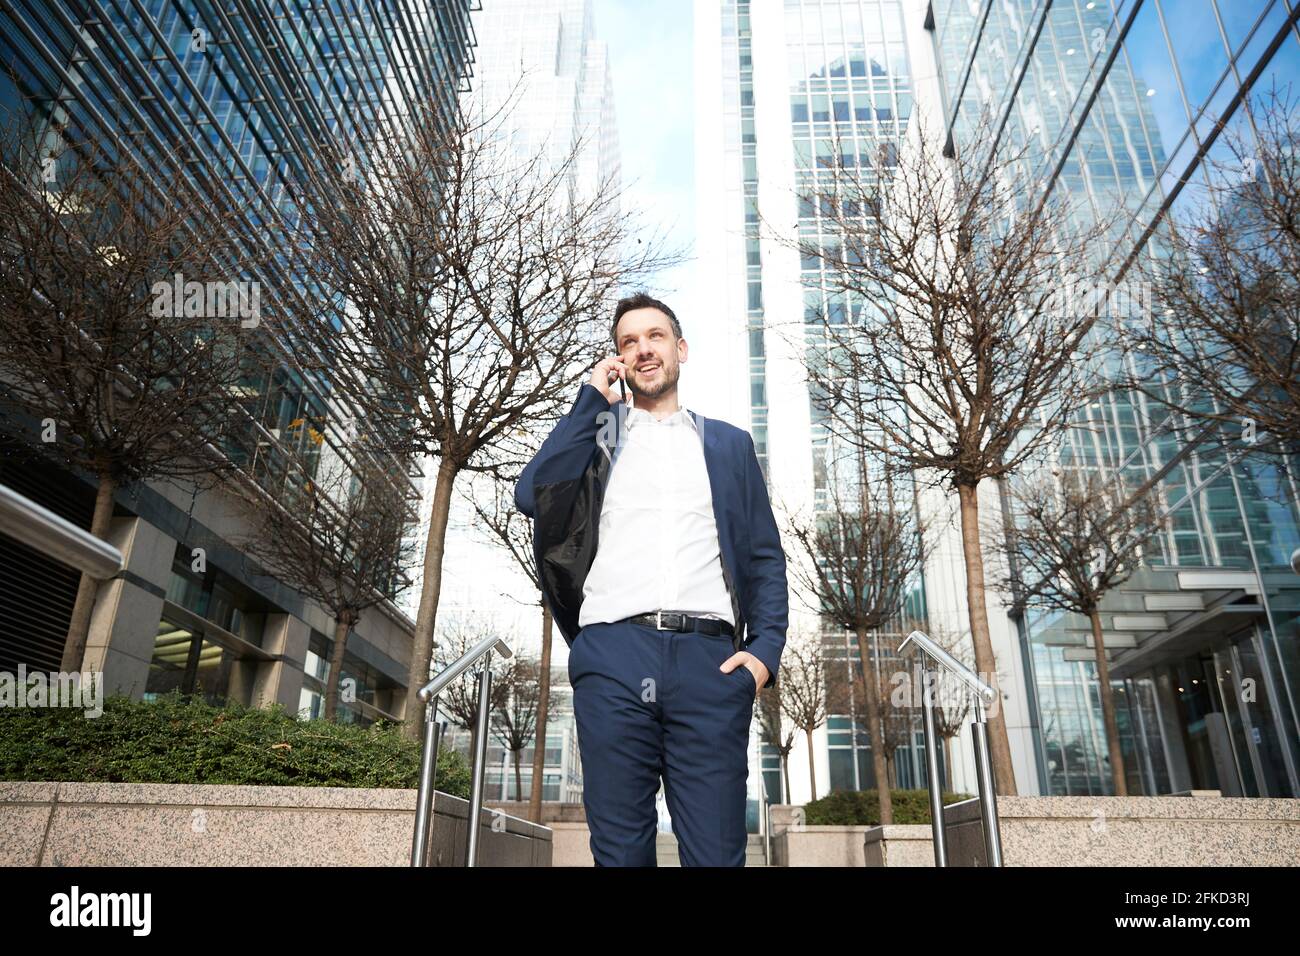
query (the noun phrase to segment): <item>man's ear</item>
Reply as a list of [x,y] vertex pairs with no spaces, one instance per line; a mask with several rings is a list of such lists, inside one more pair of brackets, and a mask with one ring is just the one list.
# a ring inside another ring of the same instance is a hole
[[688,346],[686,340],[683,338],[679,338],[677,344],[678,358],[679,362],[684,362],[687,360],[688,352]]

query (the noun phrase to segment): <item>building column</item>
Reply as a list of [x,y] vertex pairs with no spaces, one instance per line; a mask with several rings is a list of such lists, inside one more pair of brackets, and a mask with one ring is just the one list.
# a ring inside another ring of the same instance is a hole
[[276,656],[276,660],[259,662],[252,680],[249,699],[254,707],[269,707],[278,701],[289,714],[297,714],[303,685],[303,669],[309,642],[310,629],[306,623],[290,614],[276,613],[267,615],[264,627],[262,648],[268,653]]
[[143,699],[177,542],[144,519],[136,517],[113,518],[108,537],[109,541],[122,552],[126,562],[125,570],[113,578],[100,583],[91,619],[82,670],[103,672],[105,695],[121,693],[138,700]]

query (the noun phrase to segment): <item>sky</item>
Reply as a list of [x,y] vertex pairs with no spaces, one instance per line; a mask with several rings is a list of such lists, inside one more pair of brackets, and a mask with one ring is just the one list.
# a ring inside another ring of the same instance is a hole
[[691,0],[594,0],[595,33],[608,44],[626,201],[644,211],[644,223],[654,223],[669,246],[686,251],[687,262],[654,278],[654,293],[672,309],[683,326],[683,335],[692,350],[682,369],[679,391],[680,404],[707,414],[717,414],[715,384],[728,357],[717,353],[717,338],[703,330],[710,326],[710,317],[698,314],[696,284],[710,279],[699,275],[695,261],[696,219],[694,187],[694,17]]
[[[691,0],[594,0],[595,35],[608,43],[626,200],[645,212],[645,222],[656,222],[671,246],[691,248],[694,238],[693,58],[692,37],[693,18]],[[691,262],[661,275],[655,281],[660,296],[685,323],[684,306],[693,278]]]

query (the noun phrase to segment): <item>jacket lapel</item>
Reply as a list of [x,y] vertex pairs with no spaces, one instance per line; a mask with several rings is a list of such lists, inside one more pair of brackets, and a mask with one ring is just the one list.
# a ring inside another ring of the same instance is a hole
[[714,516],[719,542],[720,555],[725,582],[731,600],[737,646],[741,644],[747,636],[744,631],[745,625],[733,572],[735,561],[732,545],[734,541],[732,504],[737,497],[734,473],[728,469],[725,457],[725,451],[720,442],[722,430],[714,427],[706,416],[690,411],[701,438],[710,485]]

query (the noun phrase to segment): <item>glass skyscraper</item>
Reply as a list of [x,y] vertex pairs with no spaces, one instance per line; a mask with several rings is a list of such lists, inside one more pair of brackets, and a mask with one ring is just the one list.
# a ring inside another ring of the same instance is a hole
[[492,110],[504,103],[513,90],[516,96],[515,109],[506,125],[521,156],[530,156],[545,148],[551,161],[558,161],[581,139],[584,147],[569,177],[573,184],[593,185],[612,178],[616,189],[620,181],[619,145],[608,46],[597,36],[593,0],[501,0],[486,5],[472,16],[478,43],[477,79],[471,100]]
[[[916,5],[894,0],[786,0],[781,5],[722,0],[696,6],[697,73],[696,166],[701,271],[710,279],[703,311],[725,327],[722,339],[732,360],[726,415],[751,431],[780,521],[781,505],[825,514],[832,480],[855,483],[861,466],[832,445],[828,429],[812,407],[802,372],[803,353],[813,345],[814,319],[823,315],[837,321],[861,319],[864,303],[835,290],[816,257],[804,257],[766,237],[789,222],[804,241],[835,242],[835,231],[806,195],[829,182],[834,134],[852,156],[874,154],[881,145],[899,142],[908,128],[915,96],[905,17]],[[874,788],[865,726],[846,715],[834,714],[814,735],[814,754],[808,755],[800,732],[792,757],[788,795],[774,748],[765,745],[759,758],[769,801],[802,803],[811,796],[808,759],[816,764],[817,790]],[[857,643],[852,635],[826,627],[791,595],[792,632],[818,634],[830,664],[846,682],[856,669]],[[897,783],[916,786],[918,767],[915,748],[904,745],[897,750]],[[872,640],[878,665],[887,672],[897,668],[886,641]],[[924,612],[924,591],[918,584],[906,610],[915,616]],[[804,558],[787,550],[788,562]]]
[[[809,342],[800,329],[819,313],[837,320],[859,321],[865,304],[831,292],[817,260],[760,237],[760,220],[822,242],[837,241],[801,193],[838,163],[850,166],[880,143],[901,140],[921,113],[940,120],[924,133],[941,137],[948,152],[962,147],[983,110],[1001,121],[1003,144],[1023,151],[1026,181],[1099,210],[1118,199],[1128,217],[1102,256],[1119,273],[1159,238],[1159,223],[1210,194],[1208,175],[1227,155],[1226,136],[1251,137],[1250,97],[1300,79],[1299,6],[1280,0],[787,0],[779,5],[722,0],[696,6],[697,184],[701,268],[711,281],[702,306],[725,326],[728,351],[736,356],[726,386],[732,420],[751,427],[774,498],[794,508],[826,508],[828,431],[810,406],[797,352]],[[1093,411],[1106,427],[1070,433],[1058,455],[1061,466],[1119,472],[1135,484],[1160,473],[1159,496],[1170,526],[1138,575],[1107,599],[1102,617],[1130,794],[1219,788],[1226,795],[1296,795],[1300,733],[1300,581],[1286,565],[1300,538],[1296,474],[1267,459],[1190,446],[1160,421],[1164,413],[1139,395],[1113,395]],[[1110,791],[1106,740],[1087,620],[1070,614],[1007,613],[990,590],[990,629],[1006,696],[1004,707],[1020,793],[1102,794]],[[820,791],[873,786],[865,729],[834,713],[815,735],[812,755],[796,740],[790,772],[794,803],[809,798],[809,759]],[[907,613],[950,631],[965,628],[964,573],[957,536],[939,531]],[[918,736],[895,766],[895,786],[923,785]],[[968,740],[953,741],[954,789],[973,788]],[[822,635],[847,668],[858,653],[852,635]],[[922,494],[924,515],[941,528],[950,502]],[[777,759],[762,757],[770,797],[783,794]],[[792,600],[792,628],[817,629]],[[1001,495],[991,483],[982,510],[995,513]],[[832,155],[836,134],[846,155]]]
[[[420,102],[449,117],[470,82],[473,44],[469,0],[371,4],[346,0],[312,3],[280,0],[264,3],[100,0],[86,3],[18,1],[0,9],[0,107],[66,128],[69,142],[91,141],[109,152],[126,149],[162,182],[178,172],[209,190],[208,202],[239,211],[252,225],[293,211],[295,181],[321,157],[320,144],[329,139],[362,145],[380,126],[398,127],[410,104]],[[334,624],[323,610],[273,580],[253,576],[234,541],[248,531],[232,520],[221,493],[157,482],[120,493],[116,520],[129,535],[129,573],[102,585],[98,604],[114,610],[93,630],[85,667],[103,671],[108,689],[146,697],[173,689],[254,703],[280,702],[291,711],[318,712]],[[288,473],[291,446],[304,453],[312,470],[321,459],[345,460],[348,412],[331,393],[328,376],[303,373],[314,345],[307,331],[286,320],[261,341],[273,370],[241,387],[249,426],[226,450],[247,475],[273,495],[303,476]],[[76,584],[75,576],[7,538],[0,545],[0,604],[6,626],[0,638],[0,668],[57,666]],[[350,640],[343,674],[356,680],[358,700],[341,706],[341,719],[363,721],[402,713],[412,622],[389,604],[365,616]],[[85,527],[94,490],[77,476],[7,460],[0,464],[0,480]],[[271,262],[255,277],[280,314],[294,316],[299,281],[268,256],[250,255],[249,260]],[[410,485],[406,469],[394,462],[387,471],[401,489]],[[196,547],[206,555],[198,571],[192,558]]]
[[[1199,449],[1159,425],[1164,413],[1140,396],[1115,394],[1094,410],[1106,427],[1073,432],[1059,453],[1062,466],[1122,473],[1137,483],[1166,470],[1157,492],[1171,525],[1140,573],[1107,600],[1102,613],[1129,792],[1153,794],[1219,788],[1225,796],[1293,796],[1299,793],[1300,581],[1288,568],[1288,557],[1300,542],[1300,504],[1294,472],[1267,458]],[[1120,274],[1160,238],[1163,221],[1225,192],[1207,188],[1227,175],[1230,135],[1249,143],[1261,93],[1300,80],[1299,7],[1284,0],[1077,0],[1018,3],[936,0],[926,13],[937,55],[949,145],[958,148],[981,109],[1005,118],[1004,141],[1011,149],[1026,148],[1033,184],[1100,210],[1117,197],[1129,216],[1111,248],[1102,251],[1112,274]],[[1019,623],[1028,652],[1025,678],[1034,706],[1037,767],[1042,793],[1102,794],[1111,788],[1088,622],[1072,615],[1029,613]]]

